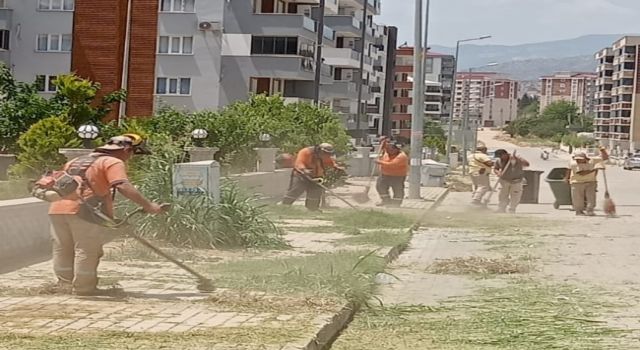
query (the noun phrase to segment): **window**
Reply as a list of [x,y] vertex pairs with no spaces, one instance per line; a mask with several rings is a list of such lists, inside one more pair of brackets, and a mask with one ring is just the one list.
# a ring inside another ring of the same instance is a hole
[[10,46],[10,31],[6,30],[0,30],[0,50],[9,50]]
[[434,66],[434,62],[433,58],[427,58],[425,63],[425,72],[426,74],[430,74],[433,73]]
[[36,83],[37,91],[42,92],[48,93],[56,91],[56,87],[54,83],[54,81],[57,77],[58,76],[50,75],[37,75],[36,78]]
[[252,36],[252,42],[251,53],[258,55],[298,55],[298,37],[278,37],[256,36]]
[[188,55],[193,54],[193,37],[188,36],[180,37],[160,36],[159,41],[158,49],[158,53],[163,54]]
[[0,0],[0,8],[6,8],[6,5],[5,0]]
[[72,48],[72,34],[39,34],[37,38],[37,51],[44,52],[70,52]]
[[191,78],[169,78],[159,77],[157,79],[156,94],[161,95],[191,95]]
[[191,13],[195,12],[195,0],[160,0],[161,2],[160,4],[161,12],[176,12]]
[[38,0],[38,10],[45,11],[74,11],[74,6],[75,0]]

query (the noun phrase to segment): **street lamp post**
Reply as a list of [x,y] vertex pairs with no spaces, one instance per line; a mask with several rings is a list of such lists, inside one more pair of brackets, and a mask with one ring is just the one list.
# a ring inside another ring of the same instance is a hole
[[453,88],[451,102],[451,108],[449,117],[448,128],[448,133],[446,151],[447,162],[450,162],[450,157],[452,141],[453,131],[453,120],[455,105],[456,88],[457,86],[456,79],[456,75],[458,71],[459,60],[459,56],[460,44],[466,42],[484,40],[492,37],[489,35],[468,39],[458,40],[456,44],[456,48],[455,61],[453,75]]

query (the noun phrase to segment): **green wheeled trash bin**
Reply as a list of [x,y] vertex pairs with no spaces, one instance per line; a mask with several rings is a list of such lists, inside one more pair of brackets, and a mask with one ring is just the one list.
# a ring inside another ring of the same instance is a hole
[[526,170],[524,175],[525,183],[523,190],[522,198],[520,204],[539,204],[540,175],[544,172],[542,171]]
[[546,180],[549,184],[555,199],[555,201],[553,205],[555,209],[559,209],[562,205],[572,205],[571,187],[565,180],[565,176],[568,169],[566,168],[554,168],[547,176]]

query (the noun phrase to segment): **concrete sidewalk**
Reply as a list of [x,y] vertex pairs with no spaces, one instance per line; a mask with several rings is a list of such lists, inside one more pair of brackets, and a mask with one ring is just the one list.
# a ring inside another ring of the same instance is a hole
[[[160,333],[211,332],[211,339],[215,344],[216,334],[243,329],[247,333],[268,329],[287,330],[291,335],[286,344],[250,343],[216,344],[212,349],[302,349],[339,310],[338,306],[316,312],[295,310],[250,310],[240,306],[236,308],[224,302],[225,298],[238,295],[238,291],[220,290],[210,294],[199,293],[195,287],[195,283],[182,271],[167,263],[149,262],[122,262],[104,261],[100,268],[102,279],[115,281],[127,291],[122,298],[96,297],[77,297],[69,295],[42,295],[38,294],[43,281],[51,280],[51,267],[49,262],[36,265],[4,275],[0,284],[0,327],[0,334],[29,335],[34,337],[51,335],[90,334],[109,332]],[[274,297],[260,291],[241,296],[254,303],[271,304]]]

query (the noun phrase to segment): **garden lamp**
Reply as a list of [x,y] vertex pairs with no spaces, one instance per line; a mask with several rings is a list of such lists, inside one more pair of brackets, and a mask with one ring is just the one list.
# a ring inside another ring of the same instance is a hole
[[198,148],[203,146],[203,140],[207,138],[208,137],[208,133],[206,130],[202,129],[194,129],[191,134],[195,144]]
[[90,124],[86,124],[79,127],[77,132],[78,137],[83,140],[83,145],[85,149],[93,149],[93,141],[98,137],[100,132],[98,127],[94,125]]
[[266,144],[270,142],[272,138],[270,134],[266,133],[262,133],[259,137],[259,139],[262,143]]

